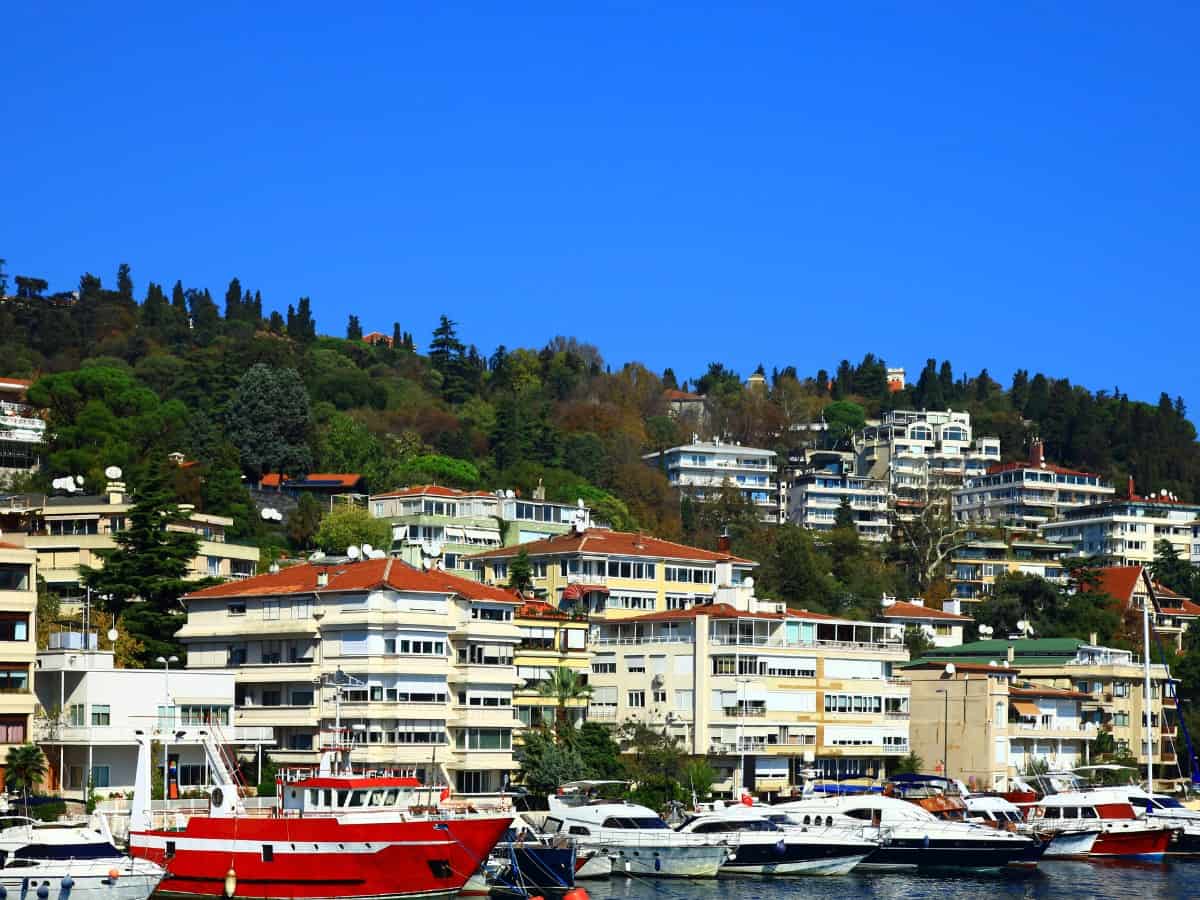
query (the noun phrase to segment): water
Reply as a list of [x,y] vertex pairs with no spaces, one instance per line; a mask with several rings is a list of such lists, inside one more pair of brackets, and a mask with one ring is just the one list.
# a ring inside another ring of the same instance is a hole
[[1200,896],[1200,861],[1164,863],[1043,861],[1035,871],[972,875],[946,874],[858,873],[829,877],[723,878],[715,880],[630,879],[615,877],[607,881],[580,881],[593,900],[813,900],[824,898],[879,898],[883,900],[958,900],[962,898],[1058,898],[1110,900],[1117,898],[1184,898]]

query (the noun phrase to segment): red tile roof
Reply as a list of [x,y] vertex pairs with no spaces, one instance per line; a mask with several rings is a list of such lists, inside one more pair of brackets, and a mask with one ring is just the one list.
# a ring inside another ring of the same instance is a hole
[[17,378],[4,376],[0,376],[0,384],[5,386],[15,384],[27,388],[33,385],[33,381],[31,380]]
[[1073,690],[1044,687],[1031,684],[1019,687],[1010,685],[1009,694],[1012,698],[1027,697],[1050,697],[1054,698],[1088,700],[1093,699],[1091,695]]
[[[428,571],[415,568],[395,559],[388,558],[341,563],[309,563],[287,567],[279,571],[208,587],[186,594],[184,599],[255,597],[373,590],[387,587],[394,590],[459,595],[469,599],[521,603],[521,598],[513,592],[436,570]],[[328,574],[328,583],[318,588],[317,580],[320,573]]]
[[904,601],[899,601],[889,606],[883,607],[881,614],[882,618],[926,619],[930,620],[968,622],[973,621],[972,617],[948,612],[943,610],[922,606]]
[[724,553],[688,546],[642,534],[598,529],[589,529],[581,533],[572,532],[514,546],[502,547],[472,555],[472,559],[501,559],[515,556],[522,550],[531,556],[583,553],[605,555],[643,557],[659,559],[709,562],[728,561],[751,565],[758,565],[752,561]]
[[1017,470],[1028,470],[1047,471],[1057,474],[1099,478],[1098,473],[1064,467],[1049,463],[1034,464],[1027,460],[992,465],[985,471],[988,475]]
[[1143,568],[1139,566],[1114,566],[1091,569],[1095,579],[1094,584],[1086,580],[1082,590],[1093,593],[1107,593],[1120,601],[1124,606],[1129,604],[1141,579]]
[[[344,487],[355,487],[362,479],[362,475],[355,473],[310,473],[302,478],[294,479],[286,476],[282,476],[283,483],[296,482],[325,482]],[[272,488],[279,487],[281,477],[278,473],[264,474],[259,484],[263,487]]]
[[665,389],[664,396],[670,401],[701,401],[706,399],[704,396],[676,389]]
[[419,496],[460,497],[479,496],[491,497],[496,496],[486,491],[479,491],[469,492],[464,490],[438,485],[415,485],[379,494],[372,495],[372,499],[380,499]]

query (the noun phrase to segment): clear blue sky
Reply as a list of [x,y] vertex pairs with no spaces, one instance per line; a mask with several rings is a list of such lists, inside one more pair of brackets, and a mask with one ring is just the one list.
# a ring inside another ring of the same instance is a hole
[[461,322],[462,335],[488,352],[497,344],[539,346],[557,332],[596,342],[610,363],[638,360],[692,377],[717,358],[746,374],[759,362],[811,372],[872,351],[914,372],[928,355],[1004,380],[1019,366],[1156,401],[1160,389],[1200,404],[1195,378],[1200,94],[1195,44],[1200,14],[1171,4],[1063,4],[1064,10],[991,4],[896,4],[835,14],[814,4],[709,9],[568,4],[392,4],[361,12],[356,5],[143,5],[96,3],[74,7],[10,4],[3,17],[0,253],[13,273],[41,275],[65,290],[87,269],[112,282],[118,261],[131,263],[140,297],[148,279],[209,287],[218,298],[234,274],[278,309],[308,293],[323,331],[342,333],[347,313],[358,312],[366,329],[388,330],[396,319],[424,345],[441,311]]

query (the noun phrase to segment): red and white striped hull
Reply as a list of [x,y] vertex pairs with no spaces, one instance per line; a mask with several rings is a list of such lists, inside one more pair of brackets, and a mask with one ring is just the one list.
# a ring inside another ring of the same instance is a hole
[[401,821],[340,821],[334,817],[230,818],[192,817],[183,831],[143,831],[130,834],[130,852],[136,857],[152,860],[168,870],[157,892],[168,897],[226,897],[228,872],[233,869],[235,884],[232,896],[257,900],[332,900],[336,898],[370,898],[376,900],[449,897],[459,892],[512,822],[509,816]]

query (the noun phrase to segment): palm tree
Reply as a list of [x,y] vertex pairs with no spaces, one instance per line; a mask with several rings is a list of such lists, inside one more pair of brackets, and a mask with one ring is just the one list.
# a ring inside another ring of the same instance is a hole
[[47,770],[46,761],[41,749],[35,744],[29,743],[10,748],[5,759],[5,785],[8,790],[23,793],[28,815],[28,793],[45,778]]
[[561,742],[567,726],[567,702],[588,697],[592,694],[592,688],[584,682],[577,671],[565,666],[558,666],[549,678],[539,683],[538,688],[539,696],[555,698],[556,704],[556,723],[555,728],[557,741]]

